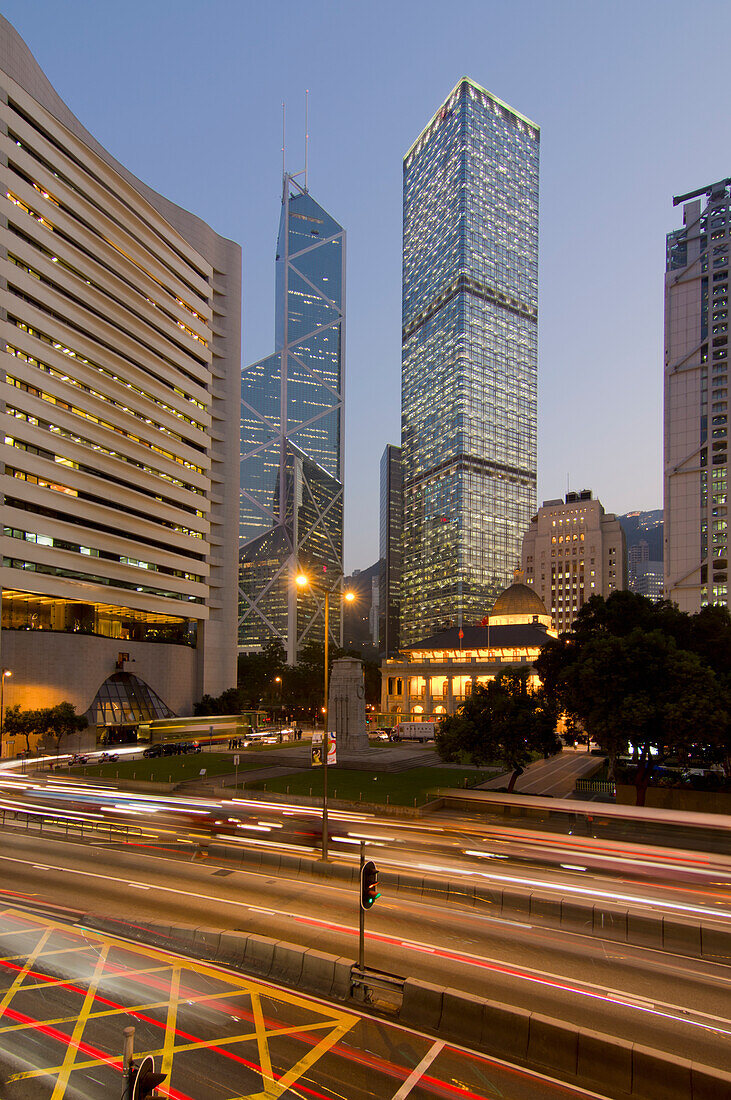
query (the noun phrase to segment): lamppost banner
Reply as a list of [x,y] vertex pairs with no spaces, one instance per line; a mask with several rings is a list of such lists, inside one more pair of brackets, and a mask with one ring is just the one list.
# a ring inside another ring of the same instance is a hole
[[[324,758],[323,734],[316,732],[312,735],[311,752],[311,763],[313,767],[320,766],[324,763],[323,756]],[[336,739],[334,733],[328,733],[327,738],[328,743],[327,750],[327,765],[329,766],[337,764],[336,745]]]

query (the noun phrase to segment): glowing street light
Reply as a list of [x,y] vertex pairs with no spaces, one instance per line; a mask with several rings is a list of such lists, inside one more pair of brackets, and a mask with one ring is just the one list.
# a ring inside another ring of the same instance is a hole
[[[327,793],[328,739],[328,685],[329,661],[328,656],[329,634],[329,600],[330,592],[328,588],[314,582],[305,574],[301,573],[296,578],[296,584],[301,590],[308,589],[324,597],[324,693],[323,724],[323,792],[322,847],[322,861],[328,861],[328,822]],[[344,592],[341,597],[348,602],[352,602],[356,595],[352,592]]]

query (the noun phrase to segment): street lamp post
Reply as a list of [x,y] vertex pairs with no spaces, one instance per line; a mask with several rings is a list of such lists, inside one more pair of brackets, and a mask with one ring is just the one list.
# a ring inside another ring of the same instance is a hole
[[[328,862],[328,784],[328,720],[329,716],[328,701],[329,647],[329,602],[330,590],[326,587],[314,584],[306,575],[301,574],[296,577],[296,584],[302,589],[307,588],[324,596],[324,696],[323,719],[323,805],[322,828],[322,860]],[[351,591],[343,594],[344,599],[350,602],[355,598]]]
[[6,677],[10,677],[12,675],[12,671],[7,668],[2,668],[0,676],[0,760],[2,759],[3,751],[3,735],[4,713],[4,685]]
[[277,686],[277,694],[278,702],[277,706],[278,718],[278,730],[280,742],[281,742],[282,716],[282,678],[278,676],[273,680]]

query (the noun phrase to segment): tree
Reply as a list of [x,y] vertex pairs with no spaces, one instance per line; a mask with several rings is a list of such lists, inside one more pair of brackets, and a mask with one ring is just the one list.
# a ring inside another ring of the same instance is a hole
[[213,697],[208,694],[204,695],[200,701],[194,705],[194,716],[218,715],[239,715],[242,711],[242,692],[237,688],[229,688],[217,697]]
[[85,715],[77,715],[73,704],[67,701],[63,701],[55,706],[39,710],[39,731],[43,733],[44,738],[49,737],[55,745],[56,755],[60,754],[60,746],[62,739],[82,730],[87,727],[88,721]]
[[512,773],[507,791],[512,792],[516,780],[536,750],[548,756],[561,750],[556,733],[557,710],[542,689],[530,691],[529,683],[530,669],[514,667],[505,670],[485,686],[476,684],[456,715],[442,719],[435,736],[437,750],[443,761],[468,763],[481,766],[500,760]]
[[614,775],[617,757],[632,747],[638,806],[643,804],[654,766],[672,752],[689,752],[694,744],[715,745],[728,755],[730,709],[728,687],[699,652],[727,635],[723,615],[688,616],[669,603],[654,604],[646,598],[621,591],[606,599],[594,597],[584,606],[570,632],[545,644],[535,665],[547,695],[561,712],[580,723],[609,756],[610,775]]
[[24,736],[26,743],[26,750],[29,755],[31,751],[30,742],[31,735],[40,734],[42,725],[41,716],[42,712],[37,710],[22,711],[19,706],[15,705],[7,710],[4,717],[4,736]]
[[365,660],[359,658],[363,660],[364,677],[365,699],[366,704],[375,706],[380,710],[381,698],[381,688],[382,682],[380,665],[377,661]]
[[277,676],[283,677],[286,667],[286,653],[279,639],[271,639],[260,653],[240,654],[238,658],[238,674],[237,681],[240,694],[240,709],[257,710],[271,690]]

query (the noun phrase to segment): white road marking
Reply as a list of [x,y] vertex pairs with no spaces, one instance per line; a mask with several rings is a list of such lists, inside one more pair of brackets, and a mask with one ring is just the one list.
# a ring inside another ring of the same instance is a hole
[[415,1086],[438,1055],[445,1045],[444,1041],[436,1041],[421,1061],[412,1072],[395,1094],[392,1100],[404,1100],[412,1091]]

